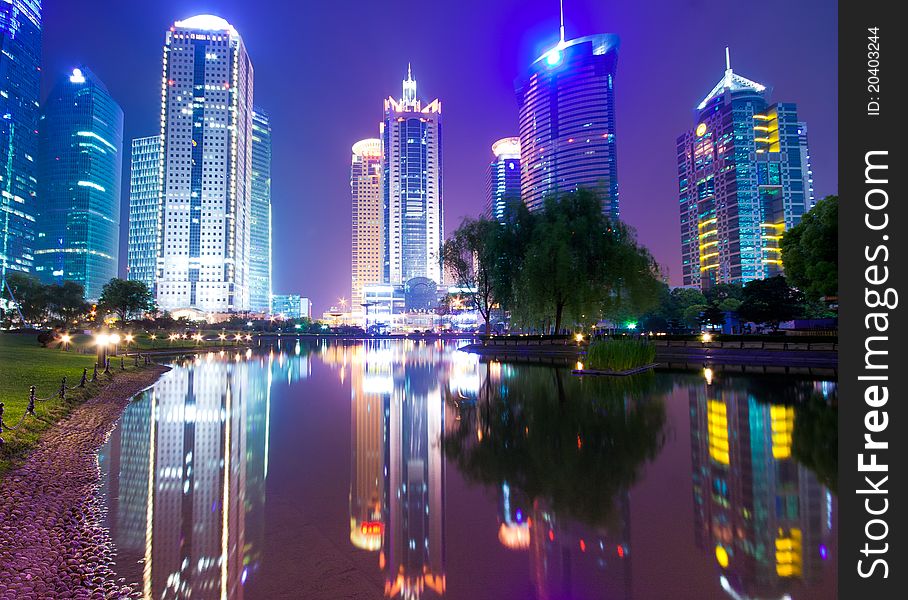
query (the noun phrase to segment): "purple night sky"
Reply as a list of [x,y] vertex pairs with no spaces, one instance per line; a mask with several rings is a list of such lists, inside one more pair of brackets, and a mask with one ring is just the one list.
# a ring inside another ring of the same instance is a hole
[[[463,216],[479,214],[492,141],[517,133],[517,108],[512,84],[519,72],[558,38],[558,0],[453,0],[418,4],[394,1],[188,0],[125,1],[121,0],[44,0],[44,94],[58,73],[84,63],[104,81],[125,112],[125,140],[159,132],[161,53],[165,30],[176,20],[207,12],[230,20],[243,37],[255,69],[256,103],[272,115],[273,144],[274,293],[301,293],[313,299],[315,316],[350,293],[350,224],[349,169],[351,144],[364,137],[377,137],[384,96],[398,96],[409,60],[423,100],[441,99],[443,106],[445,223],[448,231],[455,229]],[[619,181],[622,217],[633,226],[676,285],[681,282],[675,148],[676,137],[693,124],[693,109],[724,73],[724,46],[731,46],[732,67],[738,72],[773,89],[771,99],[798,103],[800,119],[808,121],[816,197],[837,193],[837,4],[823,0],[764,0],[754,3],[708,0],[655,0],[651,2],[564,0],[567,38],[610,32],[621,35],[616,90]],[[124,153],[120,272],[125,273],[129,150]]]

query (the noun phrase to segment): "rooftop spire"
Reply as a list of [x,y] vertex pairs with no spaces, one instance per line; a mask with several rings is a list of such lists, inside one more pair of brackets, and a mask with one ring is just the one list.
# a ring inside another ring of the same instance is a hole
[[727,45],[725,48],[726,70],[729,71],[731,70],[730,61],[730,55],[729,48]]
[[565,43],[565,36],[564,17],[563,4],[563,0],[560,0],[560,39],[561,43]]
[[408,61],[408,74],[407,79],[403,81],[403,93],[401,101],[402,104],[410,108],[415,107],[418,109],[418,103],[416,93],[416,82],[412,77],[412,72],[411,65]]

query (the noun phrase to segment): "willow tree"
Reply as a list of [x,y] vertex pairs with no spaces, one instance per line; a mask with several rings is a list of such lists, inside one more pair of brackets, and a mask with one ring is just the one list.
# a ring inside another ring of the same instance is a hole
[[458,286],[465,289],[471,304],[479,313],[485,323],[485,332],[488,336],[491,331],[491,313],[497,303],[495,275],[495,266],[501,254],[501,226],[496,222],[486,219],[475,219],[467,218],[445,243],[442,248],[442,259],[444,267],[452,274]]
[[521,264],[514,282],[515,294],[513,316],[525,323],[552,320],[555,334],[560,332],[566,320],[576,323],[594,323],[603,318],[614,318],[630,314],[639,315],[656,304],[659,292],[658,269],[649,252],[637,244],[631,229],[620,223],[612,222],[603,212],[600,198],[593,191],[580,190],[547,198],[541,211],[534,213],[530,221],[531,233],[523,256],[511,258]]

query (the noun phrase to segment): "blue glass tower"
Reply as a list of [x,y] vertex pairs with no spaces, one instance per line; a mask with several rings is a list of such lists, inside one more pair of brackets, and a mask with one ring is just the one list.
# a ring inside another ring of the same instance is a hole
[[519,109],[519,133],[521,153],[521,197],[531,211],[542,207],[545,196],[553,193],[574,191],[581,188],[597,192],[602,202],[604,211],[613,219],[619,218],[614,81],[620,40],[616,34],[601,34],[566,40],[562,26],[561,39],[556,46],[539,57],[515,84]]
[[768,104],[769,91],[765,86],[734,73],[726,51],[726,70],[724,76],[697,108],[697,125],[677,139],[683,280],[685,285],[697,285],[704,289],[718,283],[741,283],[774,276],[782,272],[779,241],[785,230],[797,224],[814,202],[805,124],[799,121],[796,105],[791,103]]
[[4,281],[8,270],[29,272],[33,266],[34,223],[36,206],[41,44],[41,4],[39,0],[6,0],[0,3],[0,191],[0,282]]
[[40,212],[36,228],[35,272],[45,283],[77,282],[85,288],[86,299],[97,300],[105,283],[117,275],[119,239],[119,211],[121,184],[123,112],[100,80],[89,69],[82,68],[60,78],[44,105],[40,122],[39,197]]
[[520,148],[519,137],[507,137],[499,140],[492,145],[492,151],[495,158],[490,164],[489,171],[486,206],[483,213],[484,217],[503,223],[509,219],[509,206],[511,202],[519,201],[521,189]]
[[441,134],[441,102],[437,99],[425,105],[417,98],[416,83],[408,69],[408,78],[403,81],[401,100],[388,97],[384,102],[384,118],[381,128],[382,152],[382,222],[383,282],[400,285],[415,277],[428,278],[439,284],[442,276],[440,263],[442,238],[444,229],[443,218]]
[[159,213],[161,197],[160,171],[161,163],[161,139],[159,135],[132,139],[130,170],[130,195],[128,237],[127,279],[145,282],[149,290],[154,290],[158,248],[160,243]]
[[271,128],[269,116],[258,107],[253,109],[252,128],[252,155],[250,245],[249,263],[250,281],[250,310],[257,312],[270,312],[272,288],[271,277],[272,272],[271,189]]

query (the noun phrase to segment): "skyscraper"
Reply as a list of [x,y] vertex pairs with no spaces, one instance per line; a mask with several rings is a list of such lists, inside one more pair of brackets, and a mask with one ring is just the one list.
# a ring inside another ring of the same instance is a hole
[[743,283],[780,274],[782,269],[779,240],[785,230],[797,224],[813,203],[812,187],[806,140],[806,127],[798,118],[796,104],[787,103],[767,104],[769,92],[765,86],[733,73],[726,49],[726,70],[724,76],[698,106],[696,126],[677,139],[683,280],[685,285],[698,285],[704,289],[719,283]]
[[0,6],[0,105],[0,214],[0,285],[4,281],[8,270],[29,272],[33,265],[34,224],[36,208],[38,137],[41,50],[41,4],[39,0],[4,0]]
[[251,204],[253,68],[241,38],[235,29],[224,19],[210,15],[199,15],[177,23],[166,33],[163,61],[161,130],[163,145],[161,168],[162,196],[160,219],[162,235],[157,259],[156,298],[160,309],[194,308],[206,312],[244,311],[250,306],[249,276]]
[[35,272],[44,283],[76,282],[84,286],[86,299],[97,300],[104,285],[118,274],[119,226],[123,134],[123,111],[110,95],[105,85],[87,68],[77,68],[60,78],[43,106],[39,129],[39,214],[36,225]]
[[614,104],[614,79],[620,41],[616,34],[600,34],[565,41],[563,23],[560,40],[554,47],[535,60],[527,71],[515,84],[519,109],[519,129],[521,164],[521,197],[530,210],[541,209],[546,195],[585,188],[599,193],[605,213],[615,220],[619,217],[615,113]]
[[402,284],[414,277],[425,277],[441,283],[440,251],[443,233],[442,165],[441,144],[441,101],[436,99],[424,106],[417,96],[417,86],[408,68],[408,77],[403,82],[403,92],[400,101],[389,97],[384,102],[384,118],[381,128],[382,150],[382,212],[383,283]]
[[508,220],[508,209],[509,203],[520,199],[521,188],[520,141],[519,137],[508,137],[497,141],[492,145],[493,161],[490,163],[486,205],[482,216],[501,222]]
[[161,157],[160,135],[132,139],[130,169],[130,193],[127,260],[127,279],[145,282],[149,290],[154,290],[158,251],[160,246],[160,234],[159,211],[161,192],[159,172]]
[[269,312],[272,292],[272,240],[271,217],[271,128],[269,116],[259,108],[254,108],[252,128],[252,162],[250,244],[249,266],[250,274],[250,310],[258,312]]
[[355,316],[363,313],[363,286],[380,283],[382,279],[381,216],[381,140],[372,138],[361,140],[352,146],[350,182],[352,202],[352,258],[351,309]]

